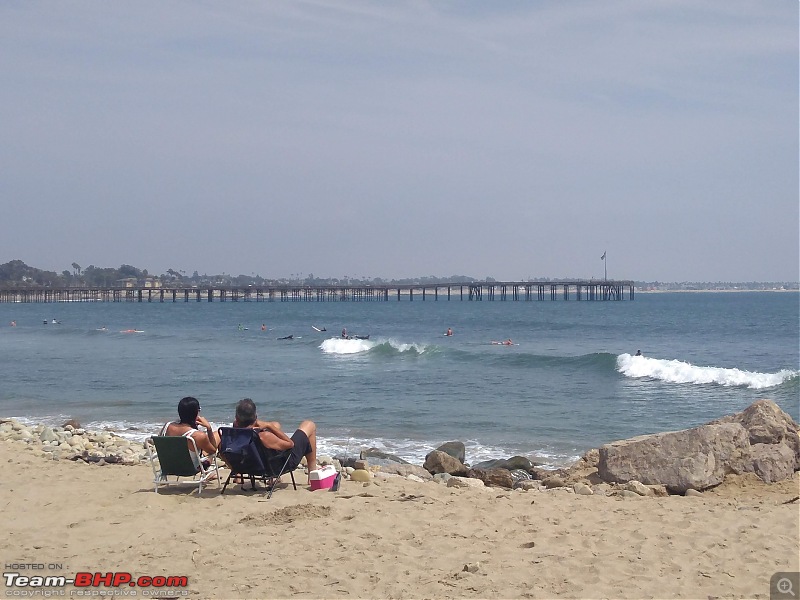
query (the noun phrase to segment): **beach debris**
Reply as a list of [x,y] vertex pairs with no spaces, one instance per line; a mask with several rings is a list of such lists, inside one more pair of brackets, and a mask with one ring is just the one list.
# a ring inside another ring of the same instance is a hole
[[584,483],[575,483],[573,486],[573,490],[575,494],[580,495],[594,495],[593,489],[588,485]]
[[480,562],[477,562],[473,563],[469,563],[465,564],[462,570],[463,572],[476,573],[480,570]]

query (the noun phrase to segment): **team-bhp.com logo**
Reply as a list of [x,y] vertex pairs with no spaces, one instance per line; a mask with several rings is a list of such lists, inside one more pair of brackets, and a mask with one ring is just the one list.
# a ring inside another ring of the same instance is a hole
[[[6,588],[5,596],[14,597],[89,596],[120,596],[171,597],[188,596],[187,586],[188,580],[187,576],[142,576],[134,577],[130,572],[114,572],[102,573],[78,572],[72,577],[48,575],[24,575],[18,572],[4,572],[3,577]],[[75,589],[68,590],[60,589],[72,585]]]

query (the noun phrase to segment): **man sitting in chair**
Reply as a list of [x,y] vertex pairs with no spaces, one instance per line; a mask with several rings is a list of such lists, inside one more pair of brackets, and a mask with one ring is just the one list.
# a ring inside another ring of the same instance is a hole
[[294,470],[305,455],[307,462],[307,467],[309,472],[316,469],[316,425],[313,421],[305,420],[299,425],[297,430],[289,437],[283,432],[279,423],[262,421],[258,419],[255,403],[248,397],[237,402],[235,416],[234,427],[252,428],[259,431],[259,439],[266,448],[280,451],[291,450],[291,457],[288,464],[288,470]]

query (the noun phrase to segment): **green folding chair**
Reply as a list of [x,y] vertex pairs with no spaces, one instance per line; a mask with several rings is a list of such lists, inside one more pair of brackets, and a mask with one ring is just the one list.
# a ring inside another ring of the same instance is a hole
[[191,436],[154,436],[145,441],[154,475],[154,489],[157,494],[160,486],[196,486],[198,495],[202,492],[203,487],[216,476],[217,488],[221,487],[216,454],[202,457],[200,467],[195,464],[190,454],[190,446],[197,456],[201,456],[195,441]]

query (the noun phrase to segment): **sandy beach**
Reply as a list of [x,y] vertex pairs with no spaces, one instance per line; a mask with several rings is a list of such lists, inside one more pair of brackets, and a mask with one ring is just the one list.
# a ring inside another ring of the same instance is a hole
[[[367,484],[344,480],[339,491],[309,491],[302,468],[297,471],[298,491],[285,482],[268,501],[262,492],[243,492],[237,484],[222,496],[214,485],[199,497],[184,487],[154,493],[149,465],[102,465],[51,459],[19,442],[1,441],[4,469],[0,498],[3,507],[4,571],[32,575],[126,572],[134,576],[186,576],[187,587],[62,588],[67,596],[103,592],[141,597],[262,598],[769,598],[769,578],[777,571],[798,571],[798,501],[798,472],[789,480],[767,485],[751,475],[729,476],[724,484],[697,497],[630,497],[574,494],[567,488],[523,491],[494,488],[450,488],[435,482],[420,483],[400,477],[376,479]],[[34,590],[9,587],[6,576],[6,597]],[[30,564],[43,566],[41,570],[18,568]]]

